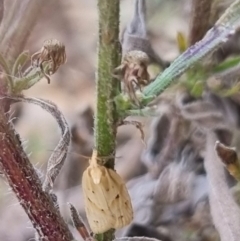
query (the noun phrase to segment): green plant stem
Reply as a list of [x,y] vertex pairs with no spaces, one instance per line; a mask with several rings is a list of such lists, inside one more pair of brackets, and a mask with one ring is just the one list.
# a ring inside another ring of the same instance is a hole
[[[119,22],[120,0],[98,0],[99,31],[98,48],[98,58],[97,83],[97,96],[95,117],[94,124],[94,143],[99,156],[110,156],[115,153],[116,125],[118,116],[116,110],[113,100],[117,93],[119,82],[112,77],[112,71],[119,65],[121,60],[120,49],[120,44],[118,40],[119,36]],[[104,240],[108,241],[114,239],[114,230],[109,230],[107,233],[96,235],[96,239],[100,241]],[[111,158],[105,165],[110,168],[114,168],[114,158]]]

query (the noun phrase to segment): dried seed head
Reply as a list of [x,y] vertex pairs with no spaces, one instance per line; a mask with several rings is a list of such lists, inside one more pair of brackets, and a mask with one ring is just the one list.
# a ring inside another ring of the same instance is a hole
[[150,79],[150,77],[147,70],[148,65],[150,62],[149,58],[147,54],[141,51],[132,51],[128,53],[127,53],[124,58],[122,63],[126,65],[126,70],[124,74],[124,78],[125,78],[127,82],[132,82],[132,79],[136,79],[137,80],[136,82],[138,83],[135,83],[140,90],[141,88],[141,87],[145,86],[149,83]]
[[125,54],[124,59],[123,57],[123,62],[132,63],[134,63],[138,65],[148,65],[150,62],[150,60],[148,56],[145,52],[137,50],[132,50],[134,51],[131,51]]
[[[66,56],[65,47],[62,43],[55,39],[50,39],[45,41],[44,40],[44,44],[40,51],[39,51],[32,55],[31,59],[32,63],[36,61],[36,66],[40,68],[45,77],[47,78],[50,84],[50,80],[48,75],[51,75],[55,73],[60,66],[66,62]],[[49,62],[50,66],[47,73],[44,72],[43,65],[44,62]]]
[[66,62],[66,56],[65,47],[62,43],[55,39],[50,39],[52,40],[48,40],[44,41],[44,45],[41,52],[40,59],[43,61],[49,61],[49,59],[52,63],[52,70],[51,68],[52,73],[51,74],[55,73],[58,68],[63,64]]
[[125,54],[122,61],[121,65],[115,69],[114,69],[113,73],[115,77],[122,81],[124,84],[124,91],[129,94],[130,98],[137,104],[139,104],[136,96],[135,91],[136,87],[141,90],[142,87],[147,85],[150,81],[150,76],[147,69],[150,62],[148,55],[144,52],[138,50],[134,50]]

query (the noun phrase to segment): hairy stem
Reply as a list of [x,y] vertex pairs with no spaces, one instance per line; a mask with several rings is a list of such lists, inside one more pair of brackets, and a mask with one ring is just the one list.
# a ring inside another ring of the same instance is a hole
[[[116,123],[117,117],[113,99],[116,94],[118,81],[112,77],[112,72],[120,63],[120,44],[118,40],[119,30],[119,0],[98,0],[99,24],[98,56],[97,90],[97,100],[96,113],[94,125],[95,147],[97,149],[99,156],[107,156],[113,154],[115,149]],[[110,166],[113,168],[113,162]]]
[[[0,108],[0,167],[8,181],[9,184],[13,191],[16,195],[21,205],[29,217],[35,229],[37,230],[39,237],[44,238],[42,237],[48,238],[45,240],[54,241],[71,241],[73,238],[66,224],[60,215],[57,209],[55,208],[50,196],[42,190],[41,182],[29,160],[22,148],[21,143],[17,135],[16,135],[8,122],[6,117],[2,108]],[[3,107],[1,102],[1,107]]]
[[[119,36],[119,22],[120,0],[98,0],[99,29],[98,50],[98,61],[97,84],[97,99],[96,114],[94,124],[94,135],[95,147],[99,156],[111,156],[115,151],[115,146],[117,115],[113,100],[116,95],[118,86],[117,80],[112,77],[112,71],[119,65],[121,60],[120,49],[120,44],[118,40]],[[105,233],[96,235],[96,240],[104,240],[106,241],[114,239],[114,230],[110,230]],[[114,159],[113,158],[107,163],[107,167],[114,168]]]

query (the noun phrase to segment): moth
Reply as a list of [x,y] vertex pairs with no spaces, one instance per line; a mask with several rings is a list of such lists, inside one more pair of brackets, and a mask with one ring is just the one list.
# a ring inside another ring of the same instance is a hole
[[130,197],[124,182],[120,176],[113,170],[100,165],[97,162],[97,152],[93,150],[93,154],[89,162],[90,164],[88,168],[84,171],[82,179],[82,186],[86,213],[87,217],[90,227],[95,234],[106,232],[110,229],[116,229],[121,228],[127,225],[132,221],[133,217],[133,211],[131,202]]

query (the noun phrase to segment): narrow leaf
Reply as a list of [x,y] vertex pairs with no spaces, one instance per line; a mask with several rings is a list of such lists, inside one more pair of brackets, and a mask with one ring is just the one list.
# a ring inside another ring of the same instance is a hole
[[29,51],[23,51],[17,58],[13,66],[12,71],[12,76],[16,76],[16,75],[21,67],[25,65],[26,62],[29,58]]

